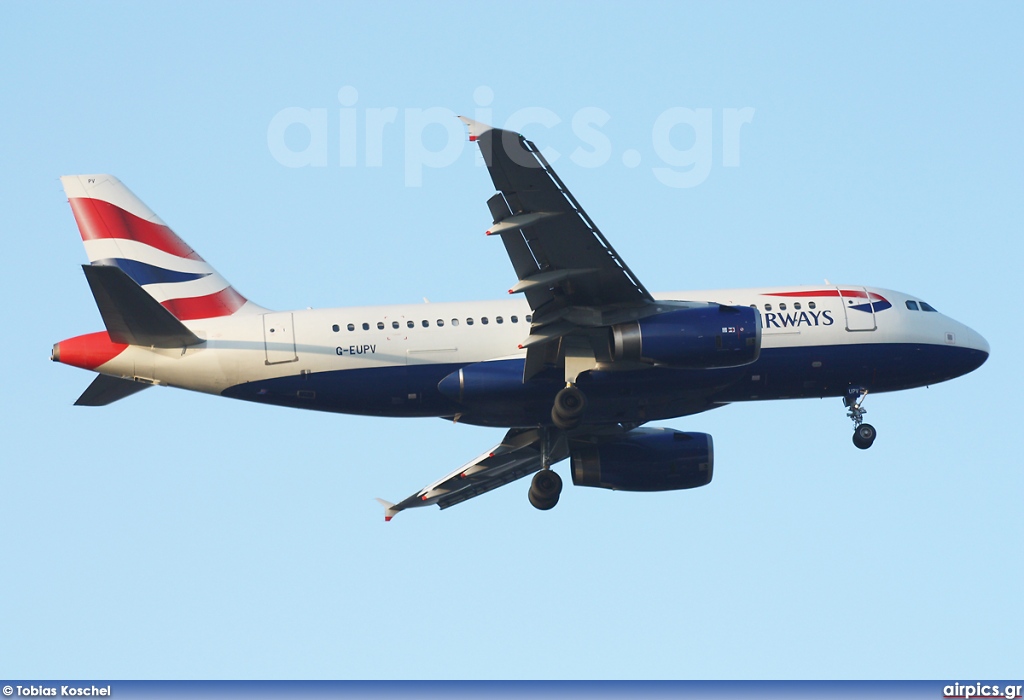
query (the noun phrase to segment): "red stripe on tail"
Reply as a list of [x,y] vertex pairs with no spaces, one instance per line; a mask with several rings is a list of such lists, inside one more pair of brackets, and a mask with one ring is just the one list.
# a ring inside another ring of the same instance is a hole
[[202,261],[202,258],[167,226],[151,222],[134,215],[106,201],[88,198],[74,198],[69,201],[81,234],[83,241],[108,238],[133,240],[179,257]]
[[207,296],[171,299],[165,301],[161,304],[179,320],[183,321],[227,316],[232,314],[245,304],[247,300],[232,288],[229,287],[221,291]]

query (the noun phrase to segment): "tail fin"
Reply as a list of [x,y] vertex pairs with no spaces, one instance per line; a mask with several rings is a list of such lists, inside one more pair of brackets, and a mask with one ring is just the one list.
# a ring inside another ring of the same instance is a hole
[[110,175],[62,176],[61,181],[75,217],[90,262],[95,266],[113,266],[120,269],[180,321],[222,317],[241,312],[262,312],[266,310],[253,304],[231,287],[228,282],[183,241],[153,212],[116,178]]

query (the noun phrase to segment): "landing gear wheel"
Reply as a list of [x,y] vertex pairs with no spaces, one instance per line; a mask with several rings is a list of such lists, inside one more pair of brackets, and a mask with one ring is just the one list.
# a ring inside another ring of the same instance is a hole
[[542,510],[549,510],[557,504],[562,487],[562,481],[557,473],[549,469],[541,469],[533,478],[529,493],[530,503],[536,508]]
[[868,449],[873,443],[877,434],[875,428],[869,424],[863,423],[854,430],[853,441],[856,447],[860,449]]
[[564,388],[556,395],[553,407],[551,412],[552,420],[556,427],[566,430],[574,428],[579,424],[586,407],[586,397],[576,386],[571,385]]

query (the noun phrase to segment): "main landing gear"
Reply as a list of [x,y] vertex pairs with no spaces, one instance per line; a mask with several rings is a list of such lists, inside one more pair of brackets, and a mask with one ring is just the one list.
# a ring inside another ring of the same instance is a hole
[[541,428],[540,446],[541,458],[541,470],[534,475],[528,495],[530,503],[539,510],[549,510],[557,504],[562,488],[562,481],[559,475],[550,468],[552,446],[552,430],[548,428]]
[[586,398],[582,391],[571,383],[559,391],[555,398],[551,413],[552,420],[555,426],[564,430],[569,430],[578,426],[586,407]]
[[559,475],[548,467],[543,469],[534,475],[529,492],[529,501],[536,508],[540,510],[548,510],[554,507],[559,499],[562,487],[562,481]]
[[561,437],[558,431],[567,431],[576,428],[580,423],[587,406],[585,394],[567,376],[567,385],[556,394],[551,411],[551,419],[557,431],[543,426],[540,446],[542,467],[534,476],[529,491],[529,501],[535,508],[542,510],[549,510],[557,504],[562,488],[562,481],[558,474],[550,469],[552,444],[552,433],[556,437]]
[[869,424],[863,422],[863,417],[866,411],[862,406],[869,390],[859,387],[850,387],[847,394],[844,398],[844,404],[848,409],[848,415],[854,424],[853,444],[860,449],[868,449],[873,443],[877,435],[875,428]]

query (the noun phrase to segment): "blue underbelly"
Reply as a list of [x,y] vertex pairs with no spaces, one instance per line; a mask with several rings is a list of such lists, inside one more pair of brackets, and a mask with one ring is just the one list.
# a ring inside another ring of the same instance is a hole
[[[733,401],[842,396],[850,385],[864,386],[873,392],[893,391],[942,382],[973,370],[985,360],[985,353],[960,347],[916,344],[866,344],[862,345],[764,349],[756,363],[739,368],[708,370],[683,370],[664,368],[615,372],[586,372],[577,380],[588,399],[587,422],[602,423],[658,420],[696,413]],[[522,384],[523,359],[490,362],[482,366],[493,375],[484,392],[469,392],[462,402],[437,390],[439,382],[465,365],[456,364],[418,365],[311,373],[245,383],[225,389],[223,396],[269,404],[351,414],[400,417],[457,416],[464,422],[498,426],[548,424],[553,397],[565,384],[561,372],[551,369]]]

